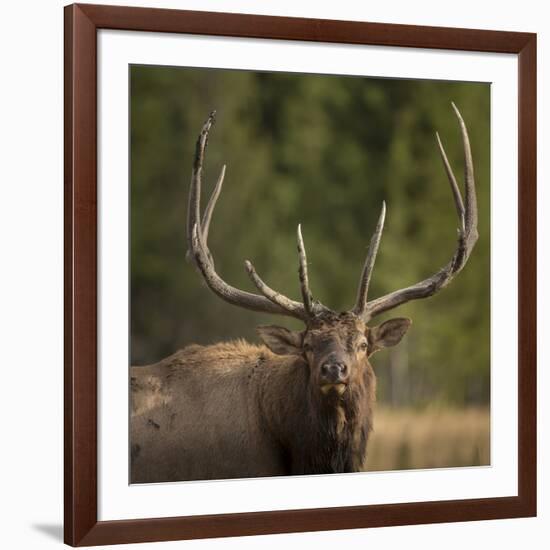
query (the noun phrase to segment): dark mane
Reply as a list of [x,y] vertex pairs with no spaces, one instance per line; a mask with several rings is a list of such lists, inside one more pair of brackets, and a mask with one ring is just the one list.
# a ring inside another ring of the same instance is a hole
[[[375,400],[376,380],[371,366],[366,359],[362,379],[347,390],[343,396],[333,395],[322,397],[318,391],[311,387],[307,365],[300,359],[296,359],[284,376],[287,383],[283,388],[273,384],[271,375],[265,380],[266,386],[258,396],[266,419],[266,427],[277,441],[288,469],[287,474],[320,474],[353,472],[360,471],[365,460],[368,438],[373,426],[373,408]],[[276,365],[267,364],[266,369],[278,370]]]

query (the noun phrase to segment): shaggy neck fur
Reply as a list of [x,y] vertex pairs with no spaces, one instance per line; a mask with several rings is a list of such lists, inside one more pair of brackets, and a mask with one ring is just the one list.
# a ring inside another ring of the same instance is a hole
[[350,384],[341,398],[334,392],[324,396],[317,386],[310,383],[308,365],[300,358],[292,357],[278,358],[266,352],[270,357],[265,361],[267,369],[263,373],[258,395],[266,427],[281,446],[290,474],[320,474],[353,472],[360,471],[365,460],[368,437],[372,427],[372,409],[375,398],[375,378],[371,366],[366,362],[362,379],[359,383]]

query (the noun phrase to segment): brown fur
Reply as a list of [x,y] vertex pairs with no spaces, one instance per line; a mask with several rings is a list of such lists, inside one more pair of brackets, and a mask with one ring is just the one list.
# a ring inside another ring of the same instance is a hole
[[[207,479],[241,478],[296,474],[319,474],[360,471],[364,463],[368,438],[371,429],[376,380],[366,352],[355,351],[356,339],[363,338],[368,330],[361,321],[349,313],[315,323],[302,333],[292,333],[297,341],[318,343],[306,352],[300,349],[289,355],[276,355],[265,346],[251,345],[242,340],[208,346],[190,346],[153,365],[131,368],[131,479],[133,483]],[[318,365],[330,350],[348,354],[350,369],[346,390],[341,396],[332,390],[325,395],[320,390]]]

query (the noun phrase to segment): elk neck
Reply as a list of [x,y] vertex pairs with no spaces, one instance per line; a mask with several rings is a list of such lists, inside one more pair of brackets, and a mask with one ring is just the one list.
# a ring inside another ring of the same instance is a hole
[[291,474],[342,473],[360,471],[365,460],[368,437],[371,432],[376,379],[368,361],[361,381],[350,386],[342,396],[335,395],[323,396],[316,385],[311,385],[308,364],[300,357],[279,357],[268,353],[262,355],[256,391],[265,428],[282,448]]

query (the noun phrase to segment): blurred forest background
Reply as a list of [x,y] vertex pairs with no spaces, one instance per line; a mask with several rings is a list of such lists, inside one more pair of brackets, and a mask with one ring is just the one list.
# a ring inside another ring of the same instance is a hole
[[444,290],[433,298],[409,303],[375,321],[398,315],[413,318],[413,326],[400,345],[371,358],[379,381],[375,432],[369,448],[371,470],[474,465],[490,463],[489,405],[490,401],[490,86],[486,84],[147,66],[131,66],[131,360],[134,365],[153,363],[191,343],[206,344],[239,337],[258,342],[254,328],[260,324],[279,324],[299,329],[297,322],[239,309],[220,300],[207,288],[191,264],[186,261],[186,207],[195,141],[208,112],[217,109],[217,122],[210,135],[205,165],[203,207],[224,163],[228,164],[224,187],[213,217],[208,241],[219,273],[232,285],[256,292],[244,269],[244,260],[249,258],[267,283],[291,298],[300,299],[295,238],[297,223],[301,223],[308,255],[310,279],[313,296],[337,311],[352,307],[365,254],[383,201],[387,204],[386,224],[369,294],[372,298],[429,277],[449,260],[455,248],[457,219],[451,192],[436,145],[434,131],[439,131],[457,178],[462,181],[463,155],[458,124],[449,102],[455,101],[468,126],[475,165],[479,214],[479,241],[464,271]]

